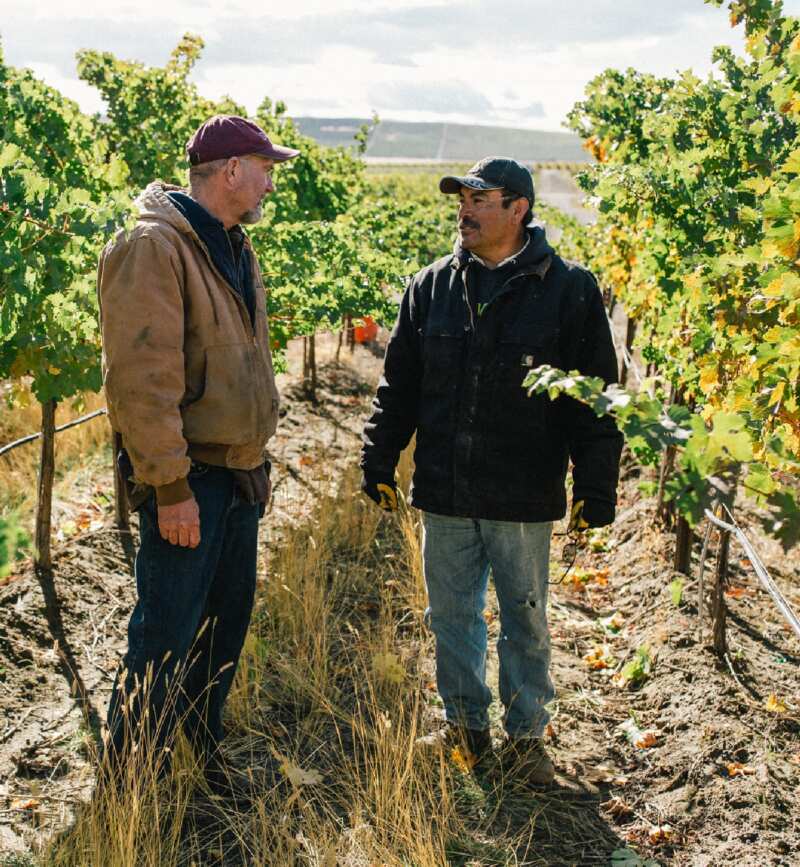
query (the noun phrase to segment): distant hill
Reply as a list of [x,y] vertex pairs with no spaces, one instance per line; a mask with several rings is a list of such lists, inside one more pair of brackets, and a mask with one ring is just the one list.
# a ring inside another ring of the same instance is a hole
[[[551,161],[584,162],[590,160],[578,137],[572,133],[539,131],[475,125],[444,123],[415,123],[386,120],[381,120],[370,138],[366,156],[370,158],[472,162],[486,155],[509,156],[526,162]],[[297,117],[294,121],[302,133],[328,146],[354,146],[353,136],[366,119]]]

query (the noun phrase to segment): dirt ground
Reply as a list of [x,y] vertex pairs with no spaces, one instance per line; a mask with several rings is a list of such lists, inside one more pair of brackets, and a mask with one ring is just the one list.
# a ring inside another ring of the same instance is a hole
[[[639,492],[645,473],[628,461],[624,468],[616,524],[596,533],[566,580],[552,589],[550,614],[553,642],[553,676],[558,692],[547,740],[559,770],[558,785],[538,797],[539,808],[516,817],[522,824],[546,814],[547,803],[567,800],[575,806],[557,813],[569,827],[536,829],[542,841],[539,864],[609,864],[613,850],[628,850],[628,867],[650,858],[660,865],[792,865],[800,863],[800,680],[800,642],[786,626],[734,543],[727,662],[719,662],[708,647],[710,621],[698,622],[696,581],[684,577],[680,589],[671,567],[671,537],[657,527],[653,500]],[[69,823],[76,803],[89,797],[94,780],[87,749],[102,719],[115,668],[125,646],[125,625],[133,602],[132,559],[136,537],[121,536],[112,528],[107,497],[111,476],[105,471],[89,480],[67,537],[57,544],[53,576],[37,577],[29,567],[19,570],[0,589],[0,865],[35,863],[19,859]],[[323,365],[319,405],[302,400],[296,377],[281,378],[286,412],[271,447],[275,485],[273,505],[262,527],[265,558],[262,577],[267,578],[269,551],[280,544],[281,529],[309,518],[315,494],[311,479],[327,478],[334,488],[339,475],[357,459],[358,436],[380,367],[380,355],[358,347],[352,363]],[[800,554],[787,555],[753,530],[757,549],[794,608],[800,609]],[[562,574],[557,538],[551,567],[554,580]],[[500,624],[493,606],[485,616],[495,637]],[[435,695],[430,696],[430,717],[440,714]],[[712,535],[707,576],[717,543]],[[491,650],[491,677],[496,680],[495,653]],[[453,859],[451,863],[505,863]],[[700,545],[695,543],[695,576]]]

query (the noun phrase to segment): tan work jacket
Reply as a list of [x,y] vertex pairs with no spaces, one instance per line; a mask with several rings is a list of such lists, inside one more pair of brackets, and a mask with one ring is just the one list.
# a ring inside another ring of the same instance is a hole
[[269,345],[265,289],[250,243],[256,310],[254,327],[244,302],[213,264],[207,249],[187,220],[165,194],[175,188],[158,182],[150,184],[136,201],[140,214],[134,230],[120,234],[104,248],[99,264],[98,285],[102,329],[104,382],[111,426],[121,434],[138,482],[156,487],[160,503],[180,502],[192,495],[186,479],[192,457],[219,465],[249,471],[264,461],[264,448],[277,425],[279,402]]

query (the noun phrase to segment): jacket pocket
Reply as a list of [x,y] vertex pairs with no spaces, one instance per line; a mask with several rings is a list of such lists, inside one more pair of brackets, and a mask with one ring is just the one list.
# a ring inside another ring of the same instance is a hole
[[530,397],[522,384],[529,373],[544,362],[543,348],[541,344],[502,342],[498,344],[494,370],[491,404],[496,414],[497,422],[501,425],[509,424],[508,433],[518,431],[521,437],[527,436],[533,431],[543,431],[547,428],[548,400],[545,395],[534,395]]
[[266,387],[265,366],[257,346],[249,342],[206,347],[204,381],[200,397],[183,409],[184,436],[191,442],[242,445],[251,443],[265,436],[265,425],[273,394]]

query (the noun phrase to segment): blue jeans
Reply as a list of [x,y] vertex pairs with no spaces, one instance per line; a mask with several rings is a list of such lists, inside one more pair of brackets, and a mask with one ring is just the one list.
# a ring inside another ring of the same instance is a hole
[[179,722],[201,758],[212,754],[223,737],[222,713],[249,624],[255,589],[259,506],[242,501],[231,474],[224,468],[201,466],[191,471],[188,480],[199,506],[201,541],[196,549],[171,544],[160,537],[154,494],[140,507],[140,544],[135,564],[138,598],[128,626],[128,649],[117,675],[108,710],[109,750],[120,760],[134,743],[145,737],[158,748],[170,745]]
[[485,682],[487,643],[487,626],[484,618],[489,572],[493,575],[500,610],[500,636],[497,644],[500,672],[500,697],[505,709],[504,722],[508,734],[514,737],[541,736],[550,717],[545,707],[555,696],[549,673],[550,641],[546,610],[549,574],[549,551],[552,523],[523,523],[452,517],[423,512],[423,564],[429,603],[426,615],[436,638],[437,685],[449,721],[475,729],[487,729],[491,692]]

